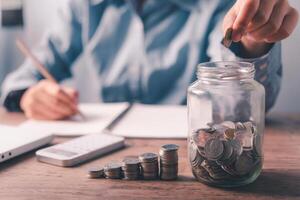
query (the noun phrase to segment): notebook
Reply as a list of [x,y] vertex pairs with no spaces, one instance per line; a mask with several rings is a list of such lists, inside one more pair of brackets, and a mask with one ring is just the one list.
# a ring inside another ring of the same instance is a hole
[[116,125],[112,131],[113,134],[120,136],[134,138],[187,138],[188,131],[187,112],[187,106],[169,105],[151,105],[135,104],[122,120]]
[[99,133],[104,129],[119,115],[126,110],[129,105],[128,103],[113,103],[101,104],[94,103],[90,104],[83,104],[79,105],[79,108],[85,116],[85,121],[80,116],[76,116],[66,120],[58,121],[49,121],[31,120],[27,120],[19,126],[28,129],[37,129],[41,131],[47,131],[59,136],[72,136],[83,135],[91,133]]
[[[111,104],[81,104],[80,109],[87,117],[87,121],[83,121],[79,118],[73,118],[63,121],[41,121],[29,120],[22,124],[21,127],[49,131],[56,135],[65,136],[84,135],[84,134],[101,132],[108,127],[110,127],[110,134],[131,138],[186,138],[188,133],[187,110],[187,106],[169,105],[155,105],[135,104],[129,107],[129,104],[125,103],[113,103]],[[203,123],[208,121],[211,119],[203,119]],[[114,127],[110,126],[113,121]],[[122,113],[126,114],[121,118]]]

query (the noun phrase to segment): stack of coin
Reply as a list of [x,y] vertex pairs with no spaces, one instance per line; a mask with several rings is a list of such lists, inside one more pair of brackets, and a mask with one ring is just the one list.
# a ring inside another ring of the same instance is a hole
[[88,170],[88,174],[89,178],[94,178],[92,179],[97,178],[103,178],[105,177],[104,172],[104,171],[103,167],[95,167],[93,168],[92,168]]
[[162,146],[159,152],[160,158],[160,178],[163,180],[173,180],[177,179],[178,175],[178,146],[174,144],[168,144]]
[[158,165],[158,155],[154,153],[145,153],[141,155],[140,154],[139,158],[141,166],[141,171],[142,177],[146,180],[154,180],[158,178],[158,174],[159,170]]
[[128,156],[123,159],[123,165],[122,167],[124,175],[124,179],[131,180],[136,180],[140,178],[140,162],[138,158],[139,157],[132,156]]
[[122,169],[122,165],[120,163],[116,162],[111,162],[113,163],[106,164],[104,168],[104,171],[106,178],[113,179],[121,179],[123,176]]

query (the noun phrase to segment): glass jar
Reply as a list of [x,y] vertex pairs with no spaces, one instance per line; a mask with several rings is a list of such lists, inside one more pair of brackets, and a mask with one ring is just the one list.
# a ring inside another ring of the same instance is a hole
[[188,90],[188,120],[189,126],[188,147],[188,154],[193,174],[198,181],[211,185],[222,187],[235,187],[251,183],[258,177],[262,169],[263,161],[263,154],[262,150],[265,114],[265,92],[263,86],[254,80],[255,69],[253,64],[244,62],[211,62],[199,64],[197,74],[198,80],[191,85]]

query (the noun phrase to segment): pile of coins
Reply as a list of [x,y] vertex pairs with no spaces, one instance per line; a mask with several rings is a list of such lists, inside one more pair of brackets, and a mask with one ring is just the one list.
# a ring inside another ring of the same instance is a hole
[[173,144],[168,144],[170,145],[163,145],[160,150],[159,152],[160,158],[160,178],[163,180],[173,180],[177,179],[178,173],[178,146]]
[[100,167],[97,167],[89,169],[88,174],[89,177],[92,178],[104,178],[105,174],[104,173],[104,168]]
[[172,144],[162,145],[159,152],[159,156],[154,153],[144,153],[137,157],[135,156],[128,156],[124,158],[122,163],[115,162],[109,163],[102,168],[101,167],[93,168],[89,170],[88,174],[90,178],[103,178],[114,179],[137,180],[141,179],[146,180],[156,180],[160,178],[163,180],[173,180],[177,179],[178,175],[178,152],[179,146]]
[[140,162],[138,158],[133,156],[128,156],[123,159],[123,164],[122,168],[124,177],[124,179],[131,180],[138,180],[140,177]]
[[111,162],[113,163],[106,164],[104,167],[104,173],[106,178],[113,179],[119,179],[123,177],[122,169],[122,165],[120,163],[116,162]]
[[145,153],[139,156],[139,157],[141,164],[142,174],[144,179],[147,180],[153,180],[157,179],[159,174],[158,161],[158,155],[154,153]]
[[257,132],[256,126],[251,122],[245,122],[243,123],[239,122],[235,123],[230,121],[226,121],[220,124],[209,124],[210,128],[200,129],[195,131],[190,139],[189,148],[189,157],[194,176],[199,180],[208,183],[212,183],[216,184],[221,183],[223,184],[227,182],[248,180],[247,179],[257,172],[261,170],[262,165],[261,142],[261,137]]

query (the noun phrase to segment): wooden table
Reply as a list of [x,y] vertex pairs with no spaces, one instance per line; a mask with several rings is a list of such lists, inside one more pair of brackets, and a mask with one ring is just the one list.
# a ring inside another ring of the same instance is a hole
[[[106,199],[139,199],[182,199],[186,200],[191,199],[228,199],[232,200],[239,199],[282,199],[300,199],[300,115],[272,115],[270,120],[267,120],[267,127],[265,133],[265,138],[264,149],[265,155],[264,170],[258,179],[252,184],[238,188],[224,189],[209,187],[196,181],[192,176],[187,160],[187,144],[186,140],[152,140],[130,139],[126,140],[127,147],[114,153],[73,168],[65,168],[57,167],[35,161],[34,152],[31,152],[0,165],[0,200],[21,199],[42,199],[53,199],[57,200],[62,199],[97,199],[101,200]],[[166,143],[175,143],[180,145],[179,180],[170,182],[162,181],[134,181],[95,179],[88,179],[86,175],[86,169],[92,166],[102,165],[112,160],[120,160],[127,155],[134,155],[144,152],[158,152],[159,147]],[[17,124],[23,121],[24,117],[20,114],[8,114],[0,108],[0,122],[6,124]],[[65,141],[67,138],[56,138],[54,143]]]

